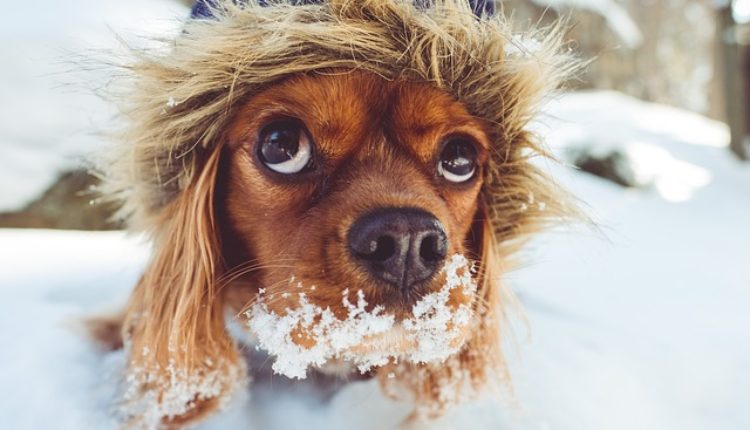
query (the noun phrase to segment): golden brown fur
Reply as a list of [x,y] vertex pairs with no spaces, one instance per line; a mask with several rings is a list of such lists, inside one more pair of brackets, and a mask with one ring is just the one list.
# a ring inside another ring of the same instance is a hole
[[[161,52],[142,54],[129,68],[133,78],[124,102],[124,114],[131,125],[105,174],[109,181],[105,193],[123,202],[122,216],[154,238],[154,256],[127,305],[124,334],[134,384],[125,399],[137,405],[129,418],[135,427],[156,420],[177,425],[209,415],[242,381],[243,365],[234,341],[225,330],[224,311],[241,312],[261,287],[280,297],[292,277],[317,287],[310,300],[340,312],[341,291],[362,289],[371,303],[388,303],[395,312],[407,311],[409,303],[393,303],[347,257],[342,237],[358,216],[377,206],[420,207],[433,214],[446,226],[453,253],[464,253],[479,262],[478,326],[468,334],[461,352],[444,364],[387,366],[376,372],[386,386],[393,371],[430,414],[438,414],[468,387],[478,388],[504,375],[499,333],[505,295],[498,280],[511,255],[528,234],[567,213],[563,196],[529,160],[545,154],[526,127],[542,100],[574,66],[561,50],[557,31],[535,34],[541,43],[536,52],[510,52],[515,39],[501,16],[476,18],[462,0],[440,0],[424,11],[403,0],[332,0],[324,5],[292,6],[281,3],[262,8],[252,3],[242,8],[223,1],[216,20],[187,22],[184,33]],[[253,157],[254,136],[269,119],[279,116],[298,118],[305,124],[325,159],[324,174],[290,182],[270,176]],[[440,143],[451,134],[467,135],[479,146],[480,173],[468,184],[445,184],[433,173]],[[176,375],[211,388],[177,400],[186,407],[159,408],[177,383]],[[270,303],[279,313],[292,304],[280,299]],[[156,410],[144,410],[141,399],[148,395]],[[447,397],[441,385],[450,382],[456,395]],[[437,278],[423,288],[425,292],[440,288]]]

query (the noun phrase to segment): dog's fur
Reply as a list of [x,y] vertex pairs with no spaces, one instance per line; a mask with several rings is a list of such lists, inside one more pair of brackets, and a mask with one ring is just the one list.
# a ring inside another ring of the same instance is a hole
[[[343,238],[357,216],[380,206],[418,207],[435,215],[445,225],[453,253],[462,253],[478,262],[477,325],[466,335],[460,352],[445,363],[388,365],[373,372],[387,385],[400,384],[408,388],[419,405],[432,405],[428,410],[437,413],[458,397],[445,392],[481,387],[504,372],[499,331],[507,299],[498,281],[510,256],[528,234],[568,213],[563,195],[529,160],[545,153],[526,127],[540,103],[575,66],[561,50],[558,30],[529,35],[540,40],[535,52],[523,52],[503,17],[475,17],[463,0],[439,0],[423,10],[401,0],[332,0],[322,5],[293,6],[281,3],[264,7],[220,2],[212,20],[192,20],[172,44],[153,54],[140,53],[128,69],[133,79],[124,96],[123,112],[131,125],[106,169],[104,194],[122,202],[121,214],[135,229],[149,232],[155,245],[152,260],[133,293],[124,316],[123,335],[129,356],[131,424],[160,423],[175,425],[192,422],[215,411],[242,379],[245,371],[236,343],[225,328],[225,313],[239,314],[263,287],[278,295],[290,287],[290,277],[317,288],[309,300],[340,315],[342,290],[362,290],[371,304],[389,301],[346,255]],[[255,135],[270,119],[280,116],[298,118],[304,123],[325,160],[319,173],[291,181],[272,176],[253,156]],[[447,184],[434,173],[444,137],[457,134],[469,137],[478,146],[480,170],[468,184]],[[279,313],[292,304],[279,299],[270,305]],[[438,289],[439,279],[425,287],[426,291]],[[396,372],[402,376],[390,379],[383,376]]]

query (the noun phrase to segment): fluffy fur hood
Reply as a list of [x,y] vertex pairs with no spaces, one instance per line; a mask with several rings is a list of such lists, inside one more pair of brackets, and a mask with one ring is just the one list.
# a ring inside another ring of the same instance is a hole
[[495,145],[482,195],[485,210],[493,221],[498,243],[533,229],[538,223],[560,213],[560,195],[528,160],[543,151],[526,128],[544,99],[576,66],[561,49],[559,30],[514,34],[508,21],[500,15],[476,17],[466,0],[435,0],[420,8],[408,0],[331,0],[322,4],[292,5],[293,1],[249,2],[216,1],[210,19],[188,20],[181,34],[152,52],[134,51],[135,59],[126,67],[128,82],[119,100],[127,126],[120,143],[106,164],[104,193],[123,204],[119,215],[136,228],[149,230],[158,227],[157,216],[199,172],[206,153],[223,139],[224,127],[242,102],[262,89],[289,76],[302,73],[327,73],[358,69],[374,72],[386,78],[428,82],[452,94],[474,115],[495,124]]

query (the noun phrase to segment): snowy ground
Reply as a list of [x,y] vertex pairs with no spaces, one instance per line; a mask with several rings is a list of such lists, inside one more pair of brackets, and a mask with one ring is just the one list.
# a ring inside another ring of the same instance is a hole
[[650,190],[627,190],[581,173],[557,171],[557,177],[587,204],[608,239],[578,232],[551,234],[537,241],[529,257],[537,263],[513,277],[514,285],[530,315],[533,335],[529,348],[523,348],[514,372],[521,396],[532,420],[548,423],[551,429],[750,429],[750,398],[746,389],[750,386],[750,272],[750,165],[741,165],[728,154],[726,129],[720,124],[668,107],[644,103],[612,92],[569,95],[549,109],[562,121],[548,121],[551,143],[562,153],[565,146],[592,145],[624,148],[632,157],[633,169],[654,181]]
[[[646,189],[630,190],[570,169],[550,166],[557,178],[588,204],[603,233],[577,228],[545,234],[525,252],[526,266],[508,276],[528,313],[530,333],[521,327],[509,355],[516,391],[515,402],[487,400],[465,406],[429,428],[487,428],[575,430],[660,429],[750,429],[750,313],[750,271],[747,266],[750,255],[750,167],[734,162],[726,148],[726,130],[722,125],[688,113],[644,103],[613,93],[570,94],[551,106],[543,127],[558,152],[565,155],[565,146],[625,147],[634,169],[653,181]],[[0,416],[15,429],[57,429],[114,428],[109,414],[120,356],[99,354],[70,328],[70,319],[122,303],[148,255],[148,247],[136,238],[125,238],[122,234],[7,230],[0,232],[0,344],[11,346],[0,349]],[[202,428],[312,429],[393,428],[405,415],[407,407],[385,400],[373,383],[353,383],[328,401],[317,398],[304,386],[294,390],[278,378],[257,383],[250,395],[239,397],[229,410]]]
[[[485,399],[463,407],[428,428],[555,430],[750,429],[750,226],[750,166],[737,163],[726,148],[728,136],[725,126],[675,109],[643,103],[615,93],[571,94],[552,104],[540,128],[563,159],[572,147],[594,147],[596,151],[619,150],[628,155],[630,171],[644,188],[630,190],[567,168],[549,166],[556,178],[586,202],[602,233],[579,227],[540,236],[524,254],[526,265],[507,277],[527,310],[530,330],[520,327],[508,353],[517,396],[514,401]],[[116,427],[110,414],[121,356],[100,354],[73,330],[75,317],[120,306],[137,278],[148,255],[148,245],[119,233],[0,230],[0,346],[0,423],[7,429],[106,429]],[[187,11],[167,0],[83,0],[16,3],[4,10],[6,23],[1,29],[4,64],[0,71],[4,103],[0,110],[0,211],[21,207],[49,185],[58,171],[75,164],[82,153],[101,141],[87,132],[109,112],[103,103],[66,86],[71,52],[116,45],[113,32],[127,33],[130,28],[149,28],[154,34],[174,27],[173,19]],[[251,393],[238,397],[227,412],[201,427],[205,429],[242,428],[265,429],[384,429],[396,427],[409,407],[385,400],[373,383],[352,383],[329,400],[319,399],[305,385],[292,389],[279,377],[257,382]]]

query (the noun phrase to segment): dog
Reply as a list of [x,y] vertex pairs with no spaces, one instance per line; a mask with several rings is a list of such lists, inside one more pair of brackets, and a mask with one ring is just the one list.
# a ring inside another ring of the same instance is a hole
[[410,396],[419,416],[436,417],[453,404],[505,376],[500,331],[511,296],[499,282],[517,249],[529,235],[570,212],[565,196],[531,161],[535,155],[548,155],[528,127],[541,102],[575,69],[556,29],[527,35],[536,42],[527,46],[502,16],[476,12],[476,5],[454,0],[419,3],[396,0],[332,0],[313,4],[217,1],[200,5],[201,19],[188,20],[182,33],[163,50],[139,53],[126,67],[129,80],[120,102],[128,127],[104,168],[104,195],[122,204],[119,215],[153,240],[153,255],[121,318],[91,323],[96,335],[124,345],[128,358],[122,401],[127,426],[142,428],[176,428],[198,422],[221,408],[234,391],[246,385],[249,365],[226,325],[243,326],[250,342],[272,355],[275,372],[301,379],[311,370],[339,374],[356,373],[379,379],[386,392]]

